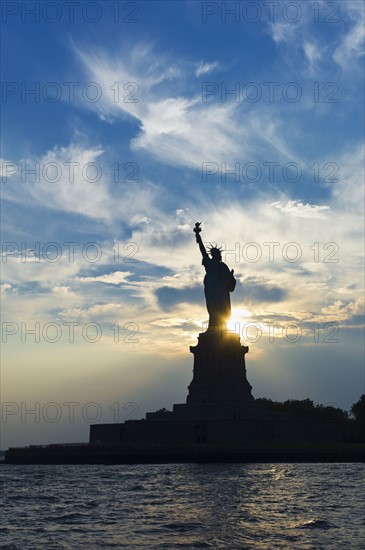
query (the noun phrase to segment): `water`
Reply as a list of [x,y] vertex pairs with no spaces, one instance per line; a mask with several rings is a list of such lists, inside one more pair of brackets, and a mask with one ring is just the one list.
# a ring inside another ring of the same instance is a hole
[[1,538],[3,549],[40,550],[72,549],[86,550],[115,548],[138,549],[258,549],[262,550],[287,549],[326,549],[355,550],[364,548],[364,464],[177,464],[171,465],[64,465],[0,465],[2,483],[1,515],[2,519]]

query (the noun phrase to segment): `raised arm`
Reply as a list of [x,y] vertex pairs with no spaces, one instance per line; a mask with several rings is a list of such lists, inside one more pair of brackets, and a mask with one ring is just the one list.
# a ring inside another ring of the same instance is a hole
[[197,238],[196,238],[198,245],[199,243],[199,248],[201,252],[203,259],[208,258],[209,258],[208,254],[203,243],[201,238],[199,234],[197,234]]
[[200,251],[202,255],[203,259],[209,258],[209,257],[204,245],[200,236],[201,228],[200,229],[201,222],[196,222],[195,226],[193,230],[195,232],[196,236],[196,242],[198,243]]

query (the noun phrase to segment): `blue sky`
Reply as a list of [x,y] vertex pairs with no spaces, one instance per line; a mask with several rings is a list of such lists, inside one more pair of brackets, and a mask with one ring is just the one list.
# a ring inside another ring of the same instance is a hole
[[[3,364],[2,368],[3,446],[88,439],[88,420],[112,421],[115,407],[121,409],[120,421],[132,410],[127,403],[137,403],[135,418],[143,416],[146,411],[184,401],[192,374],[192,355],[188,352],[207,320],[202,283],[204,272],[192,229],[196,221],[203,221],[203,241],[223,246],[225,262],[234,269],[238,284],[232,298],[232,326],[250,347],[246,365],[254,395],[280,400],[309,397],[318,403],[335,403],[347,410],[364,390],[362,359],[363,291],[364,9],[360,0],[333,3],[281,2],[277,5],[260,2],[79,2],[71,19],[66,3],[7,2],[2,4],[2,240]],[[26,330],[39,329],[39,342]],[[76,403],[70,420],[70,402]],[[235,6],[236,14],[225,12]]]

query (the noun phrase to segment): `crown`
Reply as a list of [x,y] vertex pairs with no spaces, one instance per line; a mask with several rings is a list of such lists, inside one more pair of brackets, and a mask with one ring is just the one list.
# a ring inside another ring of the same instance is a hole
[[212,246],[208,247],[208,250],[211,255],[212,255],[217,252],[221,253],[222,249],[223,248],[215,246]]

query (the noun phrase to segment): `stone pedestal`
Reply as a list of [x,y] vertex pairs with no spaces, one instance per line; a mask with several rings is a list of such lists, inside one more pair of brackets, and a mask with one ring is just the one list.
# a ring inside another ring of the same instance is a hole
[[240,402],[249,404],[254,401],[251,392],[252,388],[246,378],[245,356],[249,348],[241,345],[239,335],[225,330],[212,330],[200,334],[198,338],[198,345],[189,347],[194,356],[194,362],[193,379],[188,388],[189,392],[187,398],[187,404],[200,403]]

